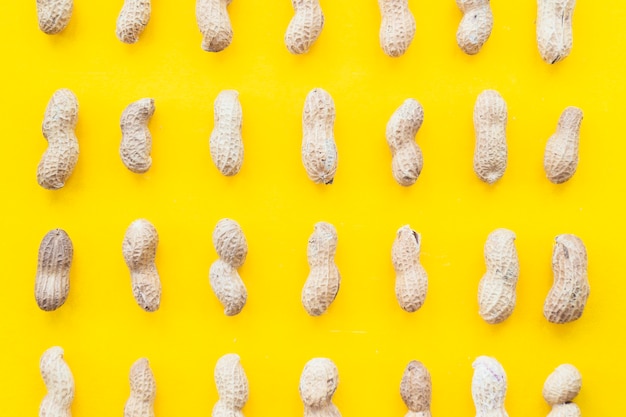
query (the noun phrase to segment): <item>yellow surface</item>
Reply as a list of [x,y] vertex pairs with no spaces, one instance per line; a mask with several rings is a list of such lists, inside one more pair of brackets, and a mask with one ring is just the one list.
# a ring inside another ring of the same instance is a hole
[[[124,45],[115,38],[115,22],[123,1],[77,1],[70,25],[61,35],[48,36],[38,30],[34,0],[5,2],[3,16],[3,75],[1,175],[4,179],[1,252],[3,289],[0,293],[0,395],[3,416],[34,416],[46,391],[38,370],[39,357],[48,346],[61,345],[76,380],[75,417],[121,415],[128,393],[128,370],[135,359],[148,356],[158,382],[156,416],[208,416],[217,397],[212,375],[216,360],[225,353],[238,352],[250,382],[250,399],[244,410],[246,416],[302,415],[297,383],[306,360],[320,355],[332,358],[338,366],[341,381],[334,399],[344,416],[404,415],[406,409],[399,396],[399,381],[409,359],[423,360],[433,376],[432,415],[475,415],[470,392],[473,359],[481,353],[497,357],[507,371],[509,385],[506,406],[511,416],[545,415],[550,411],[540,395],[545,378],[560,363],[573,362],[583,374],[583,389],[576,401],[586,416],[623,415],[624,365],[622,239],[624,232],[623,163],[626,146],[623,134],[626,5],[622,1],[579,2],[574,13],[574,49],[566,61],[552,66],[542,63],[535,44],[535,2],[493,2],[495,24],[491,38],[477,56],[465,56],[456,45],[455,34],[461,15],[453,1],[409,2],[417,20],[417,35],[407,54],[398,60],[385,57],[377,42],[380,17],[376,2],[321,1],[327,20],[320,39],[306,56],[291,56],[282,40],[293,11],[289,1],[235,0],[229,8],[235,33],[232,45],[219,55],[201,51],[193,1],[154,1],[152,19],[137,45]],[[46,145],[39,129],[45,107],[54,90],[71,87],[79,99],[80,161],[65,188],[52,192],[39,187],[34,173]],[[554,236],[561,233],[578,234],[588,246],[591,295],[582,320],[563,326],[549,324],[542,316],[543,301],[552,283],[551,256]],[[483,246],[488,233],[498,226],[515,230],[521,266],[517,308],[503,325],[486,325],[477,314],[476,286],[484,271]],[[308,91],[317,86],[327,89],[335,99],[339,167],[333,186],[316,185],[308,180],[300,160],[302,104]],[[474,141],[472,111],[475,98],[485,87],[499,90],[509,105],[509,164],[503,179],[491,187],[480,182],[472,171]],[[249,242],[249,257],[240,271],[250,295],[241,315],[226,318],[208,283],[208,269],[216,257],[211,241],[212,228],[222,216],[238,220]],[[306,243],[316,221],[335,223],[340,238],[336,260],[343,278],[339,295],[325,316],[311,319],[300,305],[300,292],[307,275]],[[157,262],[163,285],[162,309],[151,315],[141,310],[134,301],[120,247],[126,227],[139,216],[152,220],[160,234]],[[384,130],[389,116],[408,96],[418,99],[425,107],[425,122],[417,137],[426,163],[415,186],[403,189],[393,181]],[[69,301],[54,313],[38,310],[33,295],[38,246],[46,231],[63,227],[75,243]],[[245,160],[240,174],[232,178],[222,177],[212,163],[207,142],[213,125],[213,102],[220,89],[239,89],[244,117]],[[395,301],[390,249],[397,228],[408,223],[423,235],[422,262],[429,275],[429,291],[424,307],[414,315],[403,312]],[[545,179],[542,163],[544,147],[562,110],[570,104],[583,108],[579,170],[570,182],[556,187]],[[131,173],[121,164],[119,118],[126,104],[142,97],[154,97],[157,109],[150,126],[154,139],[153,166],[145,176]]]

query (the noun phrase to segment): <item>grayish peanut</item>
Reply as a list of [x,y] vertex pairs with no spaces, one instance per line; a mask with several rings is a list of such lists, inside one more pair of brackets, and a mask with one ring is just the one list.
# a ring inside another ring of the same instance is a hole
[[150,168],[152,163],[152,159],[150,155],[152,148],[152,137],[148,127],[148,124],[155,111],[154,99],[150,98],[143,98],[128,105],[122,113],[120,124],[122,133],[122,139],[120,147],[120,155],[123,163],[129,170],[135,173],[146,173]]
[[306,172],[310,179],[316,183],[332,184],[336,172],[338,159],[333,130],[335,117],[335,109],[334,102],[329,93],[319,87],[310,91],[306,98],[303,113],[303,128],[302,159]]
[[401,381],[400,390],[401,398],[410,411],[404,417],[431,417],[430,409],[431,405],[432,386],[430,373],[421,362],[413,360],[409,362],[405,370]]
[[117,20],[116,34],[119,40],[125,43],[130,44],[136,43],[147,25],[149,21],[151,13],[151,0],[125,0],[121,11]]
[[54,229],[47,233],[42,240],[40,244],[38,258],[38,264],[35,283],[35,298],[39,308],[45,311],[52,311],[57,309],[65,303],[70,289],[70,268],[72,263],[73,253],[73,245],[67,233],[61,229]]
[[242,126],[242,109],[238,97],[239,93],[235,90],[223,90],[217,97],[214,104],[214,127],[210,137],[210,151],[213,162],[223,175],[230,176],[237,174],[239,171],[243,162],[244,150],[241,132]]
[[159,309],[161,294],[161,285],[159,275],[155,263],[155,258],[158,241],[158,235],[154,226],[148,221],[144,219],[139,219],[130,224],[126,232],[123,242],[123,256],[131,274],[132,288],[134,297],[140,307],[149,312],[153,312]]
[[424,116],[424,111],[422,106],[416,99],[407,99],[392,115],[386,126],[386,137],[388,145],[392,153],[392,173],[395,180],[402,186],[409,186],[415,183],[421,172],[423,167],[423,158],[421,150],[419,146],[415,141],[415,137],[423,122]]
[[73,0],[36,0],[39,27],[43,32],[50,35],[59,33],[65,29],[69,22],[73,11]]
[[567,181],[573,176],[577,168],[579,157],[579,136],[581,123],[583,118],[583,114],[582,110],[576,107],[567,107],[562,113],[558,122],[556,133],[551,136],[547,142],[544,157],[544,167],[548,179],[555,184],[559,184]]
[[476,143],[474,155],[474,171],[481,180],[489,184],[496,182],[503,176],[507,165],[507,158],[506,127],[508,116],[506,103],[500,94],[494,90],[485,90],[478,97],[474,109],[474,124],[476,139]]
[[324,25],[324,16],[318,0],[291,0],[295,13],[288,26],[285,36],[285,43],[289,51],[293,54],[302,54],[307,52],[320,35]]
[[404,225],[397,231],[397,235],[392,247],[392,261],[396,276],[395,291],[398,302],[403,310],[410,312],[416,312],[423,304],[426,297],[428,286],[428,278],[425,270],[420,263],[421,235],[413,230],[408,225]]

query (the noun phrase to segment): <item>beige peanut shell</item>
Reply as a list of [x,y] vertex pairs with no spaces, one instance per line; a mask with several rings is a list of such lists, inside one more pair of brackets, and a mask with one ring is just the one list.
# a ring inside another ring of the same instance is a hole
[[48,103],[44,116],[42,127],[43,136],[48,142],[48,146],[39,163],[37,170],[37,180],[40,186],[49,190],[54,190],[62,188],[73,171],[78,159],[79,151],[79,145],[74,130],[76,126],[78,117],[78,102],[73,92],[67,89],[60,89],[55,92]]
[[508,417],[504,404],[507,388],[507,381],[506,374],[502,366],[495,358],[484,356],[479,356],[473,363],[474,372],[472,380],[472,395],[476,410],[476,417]]
[[146,27],[150,19],[151,11],[151,0],[125,0],[121,11],[117,20],[116,35],[120,41],[129,44],[135,44],[139,39],[139,37]]
[[225,90],[220,92],[215,101],[214,106],[214,127],[210,137],[210,151],[212,160],[221,173],[226,176],[231,176],[237,174],[242,166],[244,154],[244,150],[241,131],[242,127],[242,109],[238,97],[239,93],[235,90]]
[[416,100],[411,98],[404,101],[403,103],[392,115],[386,126],[386,136],[387,142],[392,154],[392,174],[397,183],[403,186],[409,186],[415,183],[421,172],[423,167],[423,158],[421,150],[419,146],[415,141],[415,137],[423,122],[424,116],[423,106]]
[[459,25],[456,36],[458,45],[466,54],[473,55],[478,53],[491,34],[494,22],[489,0],[456,0],[457,5],[464,15]]
[[233,0],[196,0],[196,13],[197,23],[203,37],[201,46],[204,51],[211,52],[220,52],[230,45],[233,37],[233,31],[227,7]]
[[54,229],[47,233],[42,240],[40,244],[38,258],[38,264],[35,282],[35,297],[38,307],[45,311],[52,311],[57,309],[65,303],[70,289],[70,272],[73,256],[73,247],[72,242],[67,233],[61,229]]
[[573,44],[572,18],[576,0],[537,0],[537,11],[536,32],[538,48],[541,56],[544,61],[549,64],[553,64],[564,59],[570,54]]
[[330,359],[324,358],[312,358],[305,366],[301,375],[299,387],[300,395],[304,405],[304,417],[341,417],[340,412],[332,402],[332,398],[338,386],[339,379],[337,367]]
[[339,290],[341,277],[338,269],[334,261],[337,245],[337,233],[335,228],[332,224],[324,222],[319,222],[315,224],[314,231],[308,240],[307,255],[310,271],[302,291],[302,304],[309,315],[316,316],[323,314],[334,300]]
[[120,155],[123,163],[129,170],[135,173],[145,173],[150,169],[152,162],[151,154],[152,146],[152,137],[148,127],[149,122],[154,113],[155,109],[154,99],[150,98],[143,98],[128,105],[123,112],[121,117],[120,124],[122,135],[122,139],[120,147]]
[[57,34],[64,30],[70,21],[73,9],[73,0],[37,0],[36,3],[37,7],[38,21],[40,30],[49,35]]
[[494,90],[485,90],[477,98],[474,109],[474,126],[476,138],[476,144],[474,154],[474,171],[481,180],[489,184],[494,183],[502,177],[506,169],[508,153],[506,139],[506,127],[508,116],[506,103],[500,94]]
[[484,249],[484,254],[487,271],[480,281],[478,292],[479,314],[488,324],[497,324],[507,319],[512,313],[516,303],[516,287],[519,275],[519,261],[515,244],[516,234],[508,229],[495,229],[488,237]]
[[213,243],[219,257],[210,267],[209,278],[211,287],[220,302],[224,308],[224,314],[228,316],[239,314],[245,305],[247,298],[247,291],[245,286],[239,275],[237,270],[245,261],[248,250],[248,245],[243,231],[238,223],[230,219],[222,219],[217,224],[213,232]]
[[577,320],[583,313],[590,291],[587,273],[587,254],[585,246],[581,239],[570,233],[557,236],[553,251],[552,264],[554,279],[553,285],[548,294],[544,304],[544,315],[549,322],[561,324]]
[[144,219],[138,219],[130,224],[126,232],[123,242],[123,255],[126,263],[130,271],[133,295],[138,305],[146,311],[151,312],[157,311],[160,305],[161,291],[161,285],[159,275],[155,263],[156,251],[159,239],[158,234],[154,226],[148,221]]
[[212,411],[212,417],[243,417],[241,410],[245,405],[248,399],[249,391],[248,379],[240,362],[240,357],[236,354],[226,354],[217,361],[214,372],[214,377],[219,398]]
[[574,174],[577,168],[579,157],[579,140],[581,123],[583,118],[583,113],[581,109],[569,106],[563,111],[559,119],[556,131],[549,139],[546,145],[544,156],[544,167],[548,179],[555,184],[559,184],[568,181]]
[[320,35],[324,25],[324,16],[318,0],[291,0],[295,13],[289,24],[285,34],[285,43],[289,51],[293,54],[303,54],[308,52],[310,48]]
[[542,394],[546,402],[552,406],[572,402],[578,394],[582,386],[582,376],[576,367],[570,364],[562,364],[557,367],[548,377],[545,381]]
[[333,182],[337,167],[338,158],[333,129],[335,117],[335,109],[334,102],[329,93],[319,87],[310,91],[306,98],[303,113],[303,128],[302,161],[309,178],[316,183],[329,184]]
[[74,398],[75,388],[74,379],[70,369],[64,359],[64,352],[61,347],[55,346],[46,350],[40,358],[40,372],[47,390],[47,394],[43,399],[40,405],[39,412],[39,417],[71,417],[71,406]]
[[420,262],[421,239],[421,235],[413,230],[407,225],[400,228],[397,232],[396,238],[392,246],[392,262],[396,275],[395,289],[396,297],[402,309],[408,312],[416,312],[423,304],[426,297],[428,286],[428,279],[427,274]]
[[156,395],[156,382],[152,371],[150,367],[148,359],[144,358],[139,358],[131,367],[129,379],[130,385],[130,395],[125,405],[124,412],[124,417],[154,417],[154,403]]
[[432,385],[430,373],[424,365],[419,361],[413,360],[406,366],[400,385],[400,393],[403,401],[409,410],[405,417],[431,417],[430,406],[431,408]]
[[391,57],[398,57],[403,55],[407,50],[413,40],[416,30],[416,23],[408,4],[408,0],[378,0],[378,4],[380,9],[382,18],[379,36],[380,40],[380,44],[385,54]]

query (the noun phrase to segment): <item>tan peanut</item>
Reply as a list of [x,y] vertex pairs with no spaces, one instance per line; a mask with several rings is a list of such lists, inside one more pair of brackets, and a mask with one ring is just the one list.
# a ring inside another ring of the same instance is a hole
[[547,142],[544,157],[544,167],[548,179],[555,184],[559,184],[567,181],[573,176],[577,168],[579,156],[579,136],[581,123],[583,118],[583,114],[582,110],[576,107],[567,107],[562,113],[558,122],[556,133],[551,136]]
[[537,0],[537,12],[536,31],[538,48],[542,58],[547,64],[553,64],[566,58],[571,51],[573,43],[572,18],[576,0]]
[[392,173],[395,180],[402,186],[409,186],[415,183],[421,172],[423,167],[423,156],[420,148],[415,141],[415,137],[423,122],[424,114],[422,105],[416,99],[407,99],[392,115],[386,126],[386,137],[388,145],[392,153]]
[[516,287],[519,275],[519,261],[515,243],[516,236],[514,232],[501,228],[490,233],[484,246],[484,255],[487,270],[480,282],[478,292],[479,314],[487,323],[494,324],[500,323],[509,317],[512,313],[516,303]]
[[44,137],[48,142],[48,146],[39,163],[37,171],[37,178],[39,185],[46,189],[53,190],[62,188],[73,171],[78,159],[79,151],[79,145],[74,130],[76,126],[78,115],[78,102],[73,92],[67,89],[60,89],[55,92],[48,103],[42,125],[42,132]]
[[549,322],[560,324],[574,321],[582,316],[590,291],[587,273],[587,253],[584,244],[580,238],[571,234],[563,234],[556,237],[556,242],[553,250],[552,265],[554,277],[554,283],[544,303],[544,315]]
[[129,379],[130,385],[130,395],[125,405],[124,412],[124,417],[154,417],[154,411],[153,407],[156,395],[156,382],[147,358],[141,358],[134,362],[131,367]]
[[382,49],[389,57],[398,57],[403,55],[407,50],[413,40],[416,30],[416,23],[413,15],[409,8],[408,0],[378,0],[379,7],[382,15],[382,19],[379,36]]
[[36,0],[39,26],[40,30],[47,34],[57,34],[64,30],[70,21],[73,9],[73,0]]
[[504,404],[507,387],[506,373],[501,365],[495,358],[484,356],[479,356],[473,363],[474,373],[472,381],[472,395],[476,410],[476,417],[508,417]]
[[506,127],[508,116],[506,103],[500,94],[494,90],[485,90],[477,98],[474,109],[474,125],[476,137],[476,143],[474,155],[474,171],[481,180],[491,185],[503,176],[507,165]]
[[153,312],[159,309],[161,294],[161,285],[159,275],[155,263],[155,256],[159,238],[155,227],[148,221],[144,219],[138,219],[130,224],[126,232],[123,242],[123,255],[131,275],[132,289],[134,297],[140,307],[149,312]]
[[209,276],[209,280],[213,291],[224,308],[224,314],[230,316],[238,314],[244,308],[247,298],[247,290],[237,271],[238,268],[244,264],[247,255],[248,249],[247,241],[239,224],[233,220],[229,219],[222,219],[217,224],[213,232],[213,243],[219,257],[211,266]]
[[335,365],[330,359],[324,358],[313,358],[305,366],[301,375],[299,387],[300,395],[304,405],[304,417],[342,417],[336,406],[332,402],[332,398],[337,388],[339,380],[338,375],[338,371]]
[[50,348],[43,353],[40,360],[40,372],[47,390],[47,393],[40,405],[39,412],[39,417],[71,417],[71,413],[70,409],[74,398],[74,379],[70,369],[64,360],[63,356],[64,352],[62,348],[56,346]]
[[490,36],[494,24],[492,11],[490,5],[490,0],[456,0],[457,5],[464,15],[459,25],[456,36],[458,45],[466,54],[473,55],[478,53]]
[[148,128],[148,124],[155,111],[154,99],[150,98],[143,98],[128,105],[122,113],[120,124],[122,133],[122,139],[120,147],[120,155],[123,163],[129,170],[135,173],[146,173],[150,168],[152,163],[152,159],[150,155],[152,148],[152,137]]
[[403,310],[410,312],[415,312],[423,305],[427,293],[428,285],[428,278],[425,270],[420,263],[421,235],[413,230],[407,224],[398,230],[396,238],[392,246],[392,261],[396,276],[395,291],[398,302]]
[[307,52],[315,41],[319,38],[324,25],[324,16],[318,0],[291,0],[295,13],[288,26],[285,36],[285,43],[289,51],[293,54],[303,54]]
[[151,0],[125,0],[121,11],[117,20],[116,34],[119,40],[128,44],[135,44],[139,39],[139,37],[146,27],[149,21],[151,13]]
[[329,93],[319,87],[310,91],[306,98],[303,113],[303,127],[302,160],[306,171],[309,178],[316,183],[332,184],[337,168],[338,156],[333,131],[335,116],[335,109],[334,102]]
[[248,381],[244,370],[240,362],[240,357],[236,354],[226,354],[217,361],[214,372],[214,377],[219,398],[212,411],[212,417],[243,417],[241,410],[245,405],[248,399],[249,393]]
[[70,289],[70,268],[72,263],[73,253],[73,247],[72,242],[67,233],[61,229],[55,229],[50,231],[45,235],[40,244],[38,258],[38,264],[35,283],[35,298],[39,308],[45,311],[52,311],[57,309],[65,303]]
[[210,137],[210,151],[213,162],[223,175],[230,176],[237,174],[242,166],[244,154],[244,150],[241,132],[242,126],[242,109],[238,97],[239,93],[235,90],[222,90],[216,98],[214,105],[214,127]]
[[219,52],[229,46],[232,40],[233,32],[229,15],[227,9],[232,0],[196,0],[196,13],[197,23],[203,37],[203,40],[201,45],[202,49],[208,52]]
[[338,269],[334,261],[337,244],[337,233],[335,227],[331,224],[324,222],[319,222],[315,224],[314,231],[308,240],[307,255],[310,271],[302,291],[302,304],[309,315],[316,316],[323,314],[334,300],[339,290],[341,277]]
[[431,413],[430,409],[431,405],[432,386],[430,373],[427,369],[421,362],[413,360],[409,362],[405,370],[401,381],[400,390],[401,398],[410,411],[404,417],[431,417]]
[[556,368],[554,372],[549,375],[544,384],[543,391],[544,400],[553,408],[547,417],[580,417],[581,413],[579,408],[576,404],[572,402],[578,394],[582,386],[582,377],[577,368],[569,364],[562,364]]

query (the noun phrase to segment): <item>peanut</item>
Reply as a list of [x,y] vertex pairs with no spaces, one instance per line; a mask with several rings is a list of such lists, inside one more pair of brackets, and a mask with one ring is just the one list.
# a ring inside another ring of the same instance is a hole
[[480,356],[473,362],[474,373],[472,381],[472,395],[476,410],[476,417],[508,417],[504,404],[507,387],[507,383],[506,374],[500,363],[494,358],[484,356]]
[[129,380],[130,384],[130,395],[124,407],[124,417],[154,417],[154,411],[153,407],[156,395],[156,382],[152,371],[150,367],[148,359],[144,358],[140,358],[131,365]]
[[73,92],[67,89],[60,89],[55,92],[47,105],[42,126],[43,137],[48,141],[48,147],[39,163],[37,171],[37,178],[39,185],[46,189],[53,190],[62,188],[73,171],[78,159],[79,147],[74,131],[78,116],[78,102]]
[[312,316],[318,316],[325,312],[336,297],[340,284],[341,277],[338,269],[334,261],[337,244],[337,233],[334,226],[325,222],[319,222],[315,224],[314,231],[308,240],[307,253],[308,262],[310,267],[310,272],[302,291],[302,303],[308,314]]
[[324,358],[313,358],[305,366],[301,375],[299,387],[300,395],[304,405],[304,417],[342,417],[336,406],[332,402],[332,398],[337,388],[339,380],[338,375],[338,371],[335,365],[330,359]]
[[538,0],[536,31],[538,48],[542,58],[546,63],[553,64],[566,58],[570,53],[573,43],[572,18],[576,0]]
[[476,137],[476,145],[474,155],[474,170],[480,179],[489,184],[493,183],[500,179],[504,174],[507,164],[507,146],[506,139],[507,107],[506,103],[500,94],[494,90],[485,90],[477,98],[474,109],[474,125]]
[[324,25],[324,16],[318,0],[291,0],[295,13],[289,24],[285,34],[285,43],[289,51],[293,54],[302,54],[307,52],[315,41],[319,38]]
[[248,399],[249,393],[248,381],[243,368],[240,363],[240,357],[236,354],[226,354],[217,361],[214,372],[214,377],[219,398],[212,411],[212,417],[243,417],[241,410],[245,405]]
[[400,388],[401,398],[410,411],[404,417],[431,417],[430,408],[431,404],[432,386],[430,373],[421,362],[413,360],[407,365],[402,378]]
[[386,137],[388,145],[392,153],[392,172],[395,180],[402,186],[409,186],[415,183],[421,172],[423,167],[423,158],[421,150],[415,141],[415,137],[423,122],[424,114],[422,105],[417,101],[413,99],[407,99],[392,115],[386,126]]
[[210,150],[212,159],[214,163],[223,175],[230,176],[237,174],[239,171],[243,162],[244,151],[241,132],[242,126],[242,109],[238,97],[239,93],[234,90],[223,90],[217,97],[214,104],[214,128],[210,137]]
[[414,37],[416,30],[416,23],[408,5],[408,0],[378,0],[379,7],[382,15],[382,19],[379,36],[382,49],[389,57],[398,57],[404,54],[409,47]]
[[150,98],[143,98],[128,105],[122,113],[120,124],[122,133],[122,139],[120,147],[120,155],[123,163],[129,170],[135,173],[146,173],[150,168],[152,163],[152,159],[150,155],[152,147],[152,137],[148,128],[148,124],[155,111],[154,99]]
[[494,324],[500,323],[509,317],[512,313],[516,303],[516,286],[519,274],[519,260],[515,245],[515,233],[507,229],[497,229],[489,234],[484,249],[484,254],[487,271],[480,281],[478,292],[479,314],[487,323]]
[[396,276],[395,291],[397,300],[403,310],[410,312],[416,312],[424,303],[428,287],[428,278],[425,270],[420,263],[421,235],[413,230],[407,224],[398,230],[396,238],[392,246],[392,261]]
[[571,234],[563,234],[556,237],[552,260],[552,267],[554,275],[554,283],[544,303],[544,315],[549,322],[561,324],[576,320],[581,317],[590,292],[587,274],[587,253],[584,244],[580,238]]
[[64,360],[63,356],[64,352],[62,348],[55,346],[46,350],[41,357],[40,362],[40,372],[47,390],[47,394],[41,402],[39,410],[39,417],[71,417],[71,413],[70,409],[74,398],[74,379],[70,369]]
[[119,40],[128,44],[135,44],[139,39],[139,37],[146,27],[149,21],[151,13],[151,0],[125,0],[121,11],[118,17],[117,22],[116,34]]
[[576,171],[578,163],[579,139],[580,128],[583,117],[582,110],[576,107],[567,107],[562,113],[558,122],[556,133],[551,136],[547,142],[544,157],[544,167],[548,179],[555,184],[559,184],[565,182],[571,178]]
[[335,117],[335,109],[334,102],[329,93],[319,87],[310,91],[306,98],[303,113],[303,127],[302,160],[309,178],[316,183],[332,184],[337,167],[338,156],[334,138],[333,128]]
[[39,27],[45,34],[57,34],[64,30],[68,24],[72,14],[73,8],[73,0],[37,0],[36,4],[37,8]]
[[203,40],[201,45],[202,49],[208,52],[219,52],[229,46],[232,40],[233,32],[227,7],[233,0],[196,0],[196,16],[198,26],[203,36]]
[[493,16],[489,0],[456,0],[457,5],[464,15],[459,25],[456,36],[458,45],[466,54],[473,55],[478,53],[490,36],[493,26]]
[[140,307],[149,312],[153,312],[159,309],[161,294],[161,285],[158,272],[155,263],[155,258],[158,241],[158,234],[154,226],[148,221],[144,219],[138,219],[130,224],[126,231],[123,243],[123,255],[126,263],[130,271],[132,284],[132,289],[134,297]]
[[238,268],[244,264],[248,249],[247,241],[239,224],[233,220],[227,219],[222,219],[217,224],[213,232],[213,243],[219,257],[211,266],[209,276],[210,284],[219,301],[224,307],[224,311],[225,315],[230,316],[238,314],[245,305],[247,298],[247,290],[237,271]]
[[47,233],[42,240],[39,247],[38,264],[35,283],[35,298],[39,308],[45,311],[52,311],[57,309],[65,303],[70,289],[70,268],[72,263],[73,253],[73,245],[67,233],[61,229],[54,229]]
[[569,364],[564,364],[557,367],[554,372],[549,375],[545,382],[543,389],[543,396],[545,401],[553,408],[547,417],[580,417],[581,413],[579,408],[576,404],[572,402],[579,392],[582,386],[582,377],[577,368]]

